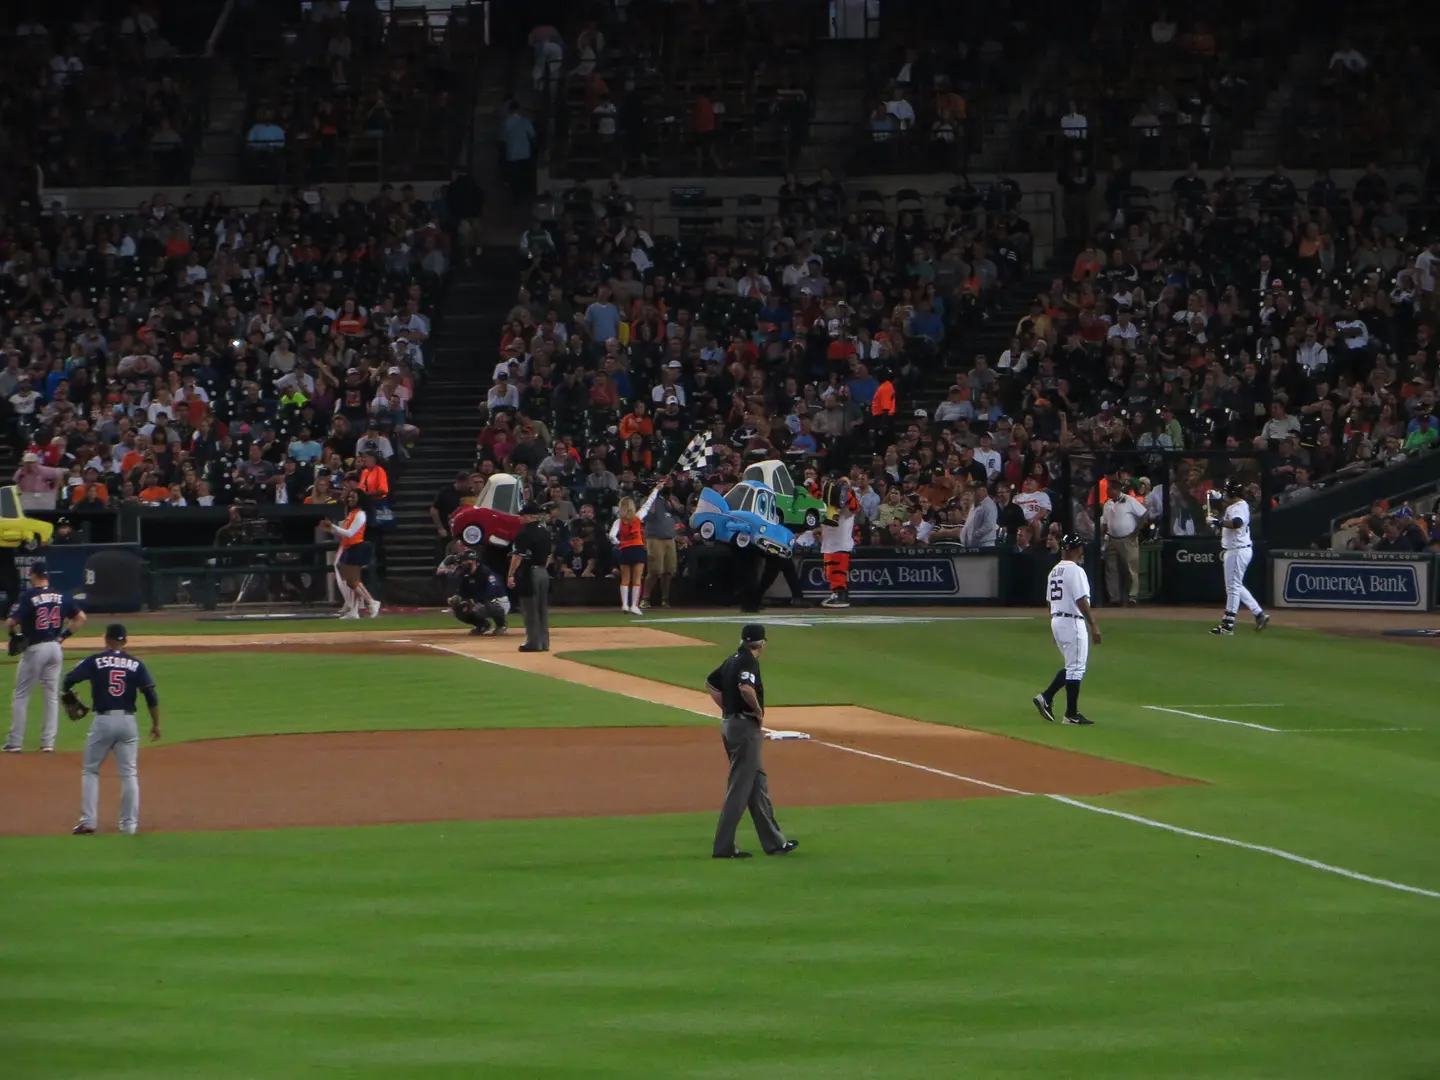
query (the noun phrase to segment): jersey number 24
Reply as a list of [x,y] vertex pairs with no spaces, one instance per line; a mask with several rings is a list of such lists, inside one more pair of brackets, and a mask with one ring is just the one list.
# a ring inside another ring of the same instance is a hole
[[59,606],[42,606],[35,609],[35,623],[37,630],[43,630],[58,629],[62,627],[64,622],[62,610]]

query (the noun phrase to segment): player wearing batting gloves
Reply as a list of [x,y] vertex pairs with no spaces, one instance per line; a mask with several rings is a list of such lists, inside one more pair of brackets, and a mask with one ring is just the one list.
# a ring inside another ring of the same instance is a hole
[[44,711],[40,745],[41,752],[53,752],[58,730],[60,679],[63,656],[62,643],[84,624],[86,616],[68,595],[50,586],[47,565],[38,560],[29,567],[29,587],[22,592],[10,611],[7,623],[10,634],[10,655],[20,655],[12,704],[12,725],[2,751],[8,753],[21,753],[27,725],[29,699],[37,682],[42,686]]
[[508,632],[506,620],[510,606],[505,586],[498,574],[482,563],[475,550],[467,550],[445,557],[436,574],[444,579],[451,594],[448,601],[452,612],[459,621],[472,627],[471,634],[477,636],[491,633],[490,623],[494,621],[493,635],[498,636]]
[[846,608],[850,606],[848,590],[848,577],[852,552],[854,548],[854,521],[859,508],[859,502],[847,481],[842,478],[833,481],[826,487],[824,500],[830,508],[830,516],[821,527],[821,550],[823,563],[831,594],[820,606],[831,608]]
[[1053,701],[1063,687],[1066,695],[1066,709],[1062,723],[1076,725],[1090,725],[1094,723],[1079,712],[1078,704],[1081,682],[1086,672],[1090,643],[1101,644],[1101,633],[1091,610],[1089,580],[1082,565],[1085,540],[1071,533],[1062,539],[1063,557],[1050,573],[1047,582],[1047,595],[1050,605],[1052,636],[1065,664],[1056,674],[1045,691],[1033,698],[1034,706],[1047,721],[1055,722]]
[[124,835],[137,833],[140,795],[137,765],[139,739],[135,711],[137,694],[144,694],[151,718],[150,738],[153,742],[161,738],[159,700],[154,681],[141,661],[124,650],[128,632],[122,624],[114,623],[105,629],[105,649],[82,660],[64,679],[64,702],[72,720],[82,719],[88,711],[72,689],[79,683],[89,682],[95,715],[87,737],[82,768],[82,809],[79,823],[72,830],[75,835],[88,835],[96,832],[99,792],[99,771],[106,757],[114,753],[121,790],[119,828]]
[[1243,604],[1252,614],[1256,631],[1262,631],[1271,619],[1244,584],[1244,577],[1253,555],[1250,508],[1244,497],[1243,486],[1239,480],[1231,479],[1225,484],[1222,510],[1210,519],[1210,525],[1221,530],[1222,564],[1226,594],[1225,610],[1221,622],[1210,630],[1213,635],[1232,636],[1239,607]]

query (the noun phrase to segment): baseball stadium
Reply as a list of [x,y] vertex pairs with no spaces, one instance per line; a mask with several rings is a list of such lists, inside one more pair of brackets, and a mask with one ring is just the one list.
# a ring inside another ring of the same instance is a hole
[[1415,4],[1370,11],[1035,4],[973,10],[912,0],[48,0],[14,0],[0,19],[0,523],[11,711],[0,766],[0,1075],[6,1080],[567,1078],[1413,1080],[1440,1072],[1440,723],[1426,712],[1440,627],[1440,204],[1435,20]]

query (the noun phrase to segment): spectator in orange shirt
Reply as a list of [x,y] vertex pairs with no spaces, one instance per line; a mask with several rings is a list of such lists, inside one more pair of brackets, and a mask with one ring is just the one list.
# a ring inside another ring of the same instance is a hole
[[634,436],[639,435],[648,438],[654,434],[654,425],[643,400],[637,399],[631,412],[622,418],[619,427],[619,433],[622,439],[628,441]]
[[105,484],[99,482],[100,474],[96,467],[90,466],[84,471],[84,483],[73,485],[70,489],[70,497],[72,505],[77,506],[84,504],[92,507],[108,505],[110,495]]

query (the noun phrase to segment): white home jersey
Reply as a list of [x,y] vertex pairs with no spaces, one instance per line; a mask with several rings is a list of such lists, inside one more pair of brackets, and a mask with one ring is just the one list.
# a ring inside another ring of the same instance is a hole
[[1083,617],[1078,604],[1079,600],[1091,598],[1090,583],[1084,568],[1078,563],[1068,560],[1061,560],[1050,572],[1047,582],[1047,596],[1052,617],[1057,616]]
[[1238,518],[1244,523],[1238,528],[1221,528],[1222,548],[1227,550],[1252,547],[1252,543],[1250,527],[1251,515],[1248,503],[1241,499],[1225,507],[1222,517],[1222,522],[1228,522]]
[[825,524],[821,526],[821,554],[836,554],[852,552],[855,546],[854,535],[854,525],[855,513],[846,506],[839,510],[836,525]]

